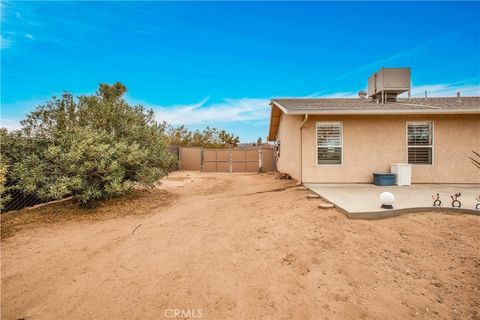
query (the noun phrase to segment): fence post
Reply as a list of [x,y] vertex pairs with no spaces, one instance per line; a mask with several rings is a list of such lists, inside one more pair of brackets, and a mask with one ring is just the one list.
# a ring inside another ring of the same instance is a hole
[[263,160],[263,154],[262,149],[258,149],[259,157],[258,155],[259,161],[258,163],[259,169],[260,174],[262,172]]
[[232,173],[232,151],[230,148],[229,153],[229,171],[231,175]]
[[200,170],[203,174],[204,166],[204,151],[202,147],[200,149]]
[[247,162],[248,164],[247,158],[248,160],[247,155],[247,149],[244,149],[244,172],[247,172]]
[[177,164],[178,170],[182,170],[181,167],[181,162],[182,160],[180,156],[181,149],[180,151],[180,146],[178,146],[177,149]]

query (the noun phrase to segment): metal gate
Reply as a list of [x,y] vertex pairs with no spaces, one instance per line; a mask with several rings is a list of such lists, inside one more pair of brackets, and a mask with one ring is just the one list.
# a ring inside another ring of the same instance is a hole
[[232,173],[239,172],[262,172],[273,171],[275,162],[273,149],[201,149],[201,172],[228,172]]

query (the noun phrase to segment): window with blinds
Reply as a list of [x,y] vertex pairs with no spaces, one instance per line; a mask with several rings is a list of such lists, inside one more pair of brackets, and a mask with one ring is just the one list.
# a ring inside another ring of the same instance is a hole
[[342,164],[342,150],[343,146],[342,127],[341,123],[337,122],[317,122],[316,126],[317,134],[317,165],[333,165]]
[[408,164],[433,164],[433,122],[412,122],[407,124],[408,153]]

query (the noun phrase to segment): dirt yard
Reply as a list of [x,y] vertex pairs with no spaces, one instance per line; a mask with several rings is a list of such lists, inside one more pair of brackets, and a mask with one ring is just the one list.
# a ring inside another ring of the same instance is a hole
[[[480,217],[469,215],[452,215],[433,213],[406,215],[390,219],[370,221],[350,220],[335,209],[318,209],[319,199],[306,199],[309,191],[291,188],[280,191],[267,191],[295,184],[291,181],[275,179],[274,175],[254,175],[202,174],[191,172],[176,172],[167,179],[160,195],[174,200],[158,206],[158,192],[152,192],[139,203],[130,206],[117,202],[109,203],[98,210],[109,212],[129,207],[130,212],[105,219],[75,219],[49,223],[36,219],[27,226],[15,225],[16,233],[2,241],[1,254],[1,314],[4,319],[336,319],[480,319]],[[36,209],[19,213],[36,217]],[[67,208],[66,204],[56,207],[57,215]],[[142,210],[147,203],[147,214],[140,214]]]

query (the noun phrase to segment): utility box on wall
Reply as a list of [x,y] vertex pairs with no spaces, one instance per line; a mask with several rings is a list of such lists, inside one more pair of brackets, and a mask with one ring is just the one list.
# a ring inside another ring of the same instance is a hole
[[398,95],[405,92],[409,92],[411,87],[410,81],[411,75],[410,68],[382,68],[370,76],[368,80],[368,96],[372,98],[377,98],[383,95],[387,98],[390,97],[395,100]]
[[391,167],[391,173],[394,173],[396,178],[395,179],[395,184],[399,186],[409,186],[411,185],[412,165],[410,164],[392,164]]

